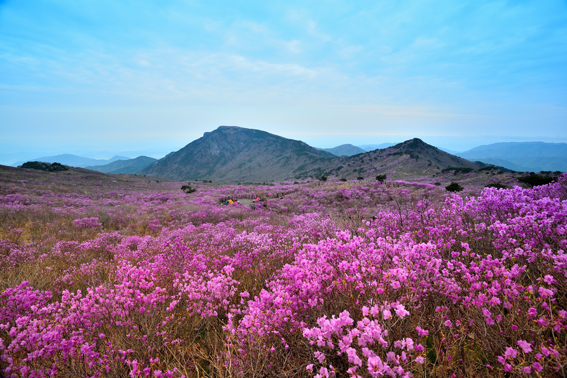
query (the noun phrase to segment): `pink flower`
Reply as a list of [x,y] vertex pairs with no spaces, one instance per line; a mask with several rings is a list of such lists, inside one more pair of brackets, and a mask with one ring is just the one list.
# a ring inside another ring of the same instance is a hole
[[416,329],[418,333],[418,335],[424,337],[422,336],[427,336],[429,334],[428,330],[425,330],[423,329],[419,326],[417,326]]
[[374,377],[379,375],[383,375],[384,368],[383,363],[379,356],[375,356],[377,357],[370,357],[367,364],[368,366],[368,372]]
[[362,366],[362,361],[358,355],[355,349],[351,347],[352,348],[348,348],[346,352],[347,353],[349,362],[359,366]]
[[322,363],[325,359],[325,354],[323,354],[323,353],[319,351],[315,351],[314,354],[317,359],[318,359],[319,363]]
[[505,354],[504,353],[505,359],[512,358],[510,359],[515,359],[517,355],[517,350],[513,348],[509,347],[506,347]]
[[548,348],[544,347],[541,348],[543,354],[546,356],[549,356],[550,354],[550,350]]
[[405,346],[407,351],[410,351],[414,349],[414,342],[411,338],[407,338],[402,341],[402,347],[404,347]]
[[548,289],[543,287],[539,287],[538,292],[543,298],[545,298],[552,297],[554,294],[553,290]]
[[405,308],[404,306],[400,304],[396,309],[395,311],[397,315],[401,318],[403,318],[408,315],[410,314]]
[[554,276],[549,275],[545,275],[544,279],[544,283],[545,282],[550,285],[556,283],[557,281],[552,277]]
[[451,328],[453,325],[451,321],[450,320],[446,320],[443,324],[447,327]]
[[524,353],[528,353],[532,351],[531,344],[524,340],[518,340],[517,344],[521,347],[524,352]]

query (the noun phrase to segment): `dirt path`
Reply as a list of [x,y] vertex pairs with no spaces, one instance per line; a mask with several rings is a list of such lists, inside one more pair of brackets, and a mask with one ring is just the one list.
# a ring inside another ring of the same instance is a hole
[[254,205],[254,201],[251,199],[238,199],[238,202],[243,205],[245,206],[252,207]]

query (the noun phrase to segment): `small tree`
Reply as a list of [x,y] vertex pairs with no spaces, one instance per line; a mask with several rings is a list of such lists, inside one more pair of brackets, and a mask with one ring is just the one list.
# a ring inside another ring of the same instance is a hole
[[446,185],[446,190],[447,190],[451,192],[459,192],[463,190],[464,188],[459,184],[454,182],[450,182],[452,183],[447,186]]
[[320,177],[319,180],[325,182],[323,181],[327,181],[327,177],[323,175],[323,176]]
[[358,175],[357,180],[364,180],[364,177],[360,176],[359,177]]
[[376,180],[382,183],[384,183],[386,180],[386,176],[387,178],[386,174],[382,174],[384,175],[380,175],[376,176]]

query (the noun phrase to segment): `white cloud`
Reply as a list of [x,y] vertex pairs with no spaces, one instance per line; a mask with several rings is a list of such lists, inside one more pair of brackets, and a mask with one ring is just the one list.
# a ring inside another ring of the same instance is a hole
[[301,43],[299,40],[291,40],[293,41],[285,42],[284,41],[284,45],[287,51],[294,54],[298,54],[302,52]]

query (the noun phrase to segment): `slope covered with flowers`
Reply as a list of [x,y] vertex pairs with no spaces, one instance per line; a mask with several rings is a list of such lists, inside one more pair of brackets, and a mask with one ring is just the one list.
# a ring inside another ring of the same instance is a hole
[[[91,376],[102,377],[183,377],[219,376],[328,377],[426,376],[455,377],[520,375],[557,376],[567,375],[567,253],[567,175],[555,183],[530,189],[489,189],[465,198],[428,185],[407,183],[401,187],[358,182],[245,187],[197,184],[197,193],[183,194],[178,183],[145,184],[141,181],[78,183],[69,189],[64,185],[48,185],[6,178],[0,180],[0,366],[5,377]],[[219,205],[219,197],[259,194],[267,198],[263,206]]]

